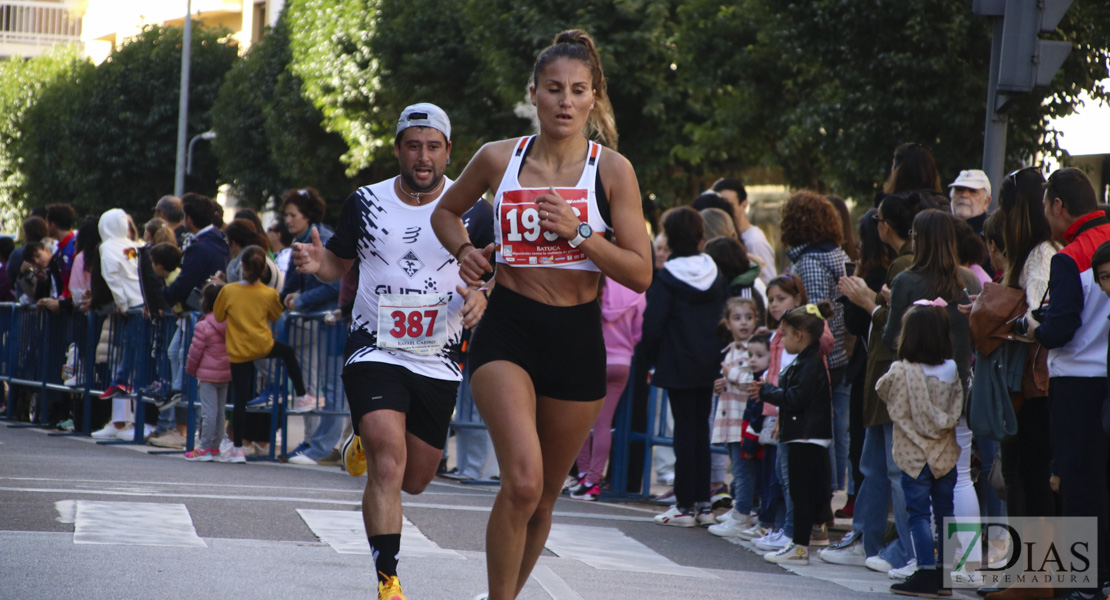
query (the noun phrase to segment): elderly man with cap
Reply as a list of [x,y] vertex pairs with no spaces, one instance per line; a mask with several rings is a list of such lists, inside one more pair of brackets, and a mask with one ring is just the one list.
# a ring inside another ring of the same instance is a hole
[[977,234],[982,235],[983,227],[991,201],[991,184],[986,174],[981,170],[972,169],[961,171],[955,181],[949,185],[952,212],[958,218],[967,222]]
[[[459,383],[463,327],[474,327],[487,305],[484,291],[462,287],[456,258],[438,242],[429,222],[434,206],[452,181],[444,175],[451,148],[451,124],[445,112],[434,104],[422,103],[406,107],[398,122],[394,146],[401,174],[359,189],[344,202],[338,227],[325,246],[313,228],[310,244],[294,244],[293,261],[300,273],[312,273],[323,282],[337,281],[357,262],[359,286],[352,311],[343,376],[355,434],[344,444],[343,462],[351,476],[368,475],[361,507],[377,575],[379,600],[404,599],[396,572],[402,521],[401,492],[420,494],[435,475],[446,441]],[[492,243],[492,208],[481,200],[466,216],[472,236],[485,229]]]

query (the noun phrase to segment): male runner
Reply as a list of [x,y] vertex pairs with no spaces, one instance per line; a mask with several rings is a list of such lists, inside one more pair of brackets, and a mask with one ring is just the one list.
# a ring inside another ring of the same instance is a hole
[[[446,440],[461,375],[459,353],[463,326],[474,327],[486,307],[485,292],[461,287],[457,259],[439,243],[429,224],[436,201],[452,182],[443,175],[451,150],[451,125],[445,112],[433,104],[421,103],[405,108],[396,128],[395,149],[401,175],[357,190],[346,200],[334,236],[323,246],[314,228],[311,244],[294,244],[293,260],[299,272],[312,273],[325,282],[337,280],[358,260],[359,288],[353,308],[343,376],[355,434],[344,444],[344,464],[352,475],[368,474],[362,505],[364,521],[378,578],[379,600],[404,600],[396,572],[402,525],[401,491],[419,495],[435,475]],[[475,227],[492,219],[492,209],[481,201],[467,215]],[[493,240],[476,241],[481,247]]]

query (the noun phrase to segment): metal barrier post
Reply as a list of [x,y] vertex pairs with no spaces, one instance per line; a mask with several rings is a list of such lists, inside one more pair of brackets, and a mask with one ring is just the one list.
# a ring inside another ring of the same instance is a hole
[[18,341],[20,337],[20,323],[16,316],[16,305],[12,303],[3,303],[0,307],[7,316],[7,324],[0,333],[5,341],[4,355],[7,395],[6,410],[2,418],[6,420],[13,420],[15,400],[15,394],[13,382],[16,366]]

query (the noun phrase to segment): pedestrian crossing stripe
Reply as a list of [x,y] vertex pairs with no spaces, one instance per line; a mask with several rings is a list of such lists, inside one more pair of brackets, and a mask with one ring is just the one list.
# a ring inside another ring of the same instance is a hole
[[546,548],[561,558],[575,559],[597,569],[705,578],[717,577],[698,568],[678,565],[640,542],[627,536],[617,528],[553,524],[546,543]]
[[[357,554],[370,555],[370,549],[361,512],[311,509],[297,509],[297,512],[317,537],[340,554]],[[413,524],[407,518],[403,518],[401,537],[401,557],[434,558],[448,558],[465,559],[460,554],[452,550],[441,548],[429,539]]]
[[196,533],[188,510],[184,504],[168,503],[106,502],[77,500],[74,516],[74,544],[116,544],[154,546],[192,547],[207,548],[206,544]]
[[[60,522],[74,522],[74,543],[193,547],[206,548],[207,544],[196,533],[189,511],[183,503],[103,502],[78,500],[56,502]],[[700,578],[717,578],[713,574],[698,568],[678,565],[616,528],[553,524],[545,547],[559,557],[576,560],[599,570],[648,573]],[[297,509],[298,515],[320,540],[339,554],[371,554],[361,512],[352,510]],[[402,518],[402,558],[443,558],[466,560],[459,552],[441,547],[427,537],[408,518]]]

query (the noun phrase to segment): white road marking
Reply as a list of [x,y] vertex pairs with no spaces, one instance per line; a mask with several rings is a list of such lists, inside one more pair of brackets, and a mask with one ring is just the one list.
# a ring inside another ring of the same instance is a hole
[[[334,549],[338,554],[358,554],[369,555],[370,551],[361,512],[311,509],[297,509],[298,513],[315,535]],[[441,548],[429,539],[413,524],[405,517],[402,524],[401,556],[405,558],[449,558],[464,559],[461,555],[452,550]]]
[[552,570],[545,566],[537,564],[531,574],[531,578],[535,580],[550,595],[553,600],[583,600],[582,596],[578,594],[562,579],[555,574]]
[[74,544],[113,544],[188,547],[207,547],[204,541],[197,536],[189,513],[184,504],[120,502],[101,502],[78,500],[76,504]]
[[[821,580],[839,585],[856,592],[867,593],[887,593],[891,584],[896,582],[890,579],[886,573],[880,573],[869,569],[856,567],[845,568],[844,566],[828,563],[821,559],[811,546],[811,557],[809,565],[779,565],[787,571],[802,576]],[[751,542],[737,538],[722,538],[762,555],[766,553],[756,548]]]
[[611,528],[553,524],[546,545],[548,550],[563,558],[572,558],[598,569],[663,574],[701,578],[717,577],[701,569],[681,566],[660,555],[644,544],[627,536],[617,528]]
[[75,523],[76,517],[76,500],[63,500],[55,502],[55,507],[59,514],[57,521],[61,523],[70,524]]
[[[299,497],[278,497],[225,494],[202,494],[160,491],[161,490],[132,488],[126,489],[101,490],[74,488],[38,488],[0,487],[0,491],[32,493],[56,493],[90,495],[156,497],[165,498],[187,498],[273,502],[285,502],[315,504],[324,504],[356,507],[361,505],[361,501]],[[581,513],[562,511],[556,511],[552,514],[557,517],[610,521],[648,522],[648,517],[594,513]],[[404,501],[404,506],[410,508],[420,508],[489,513],[492,508],[485,506],[410,502]]]

